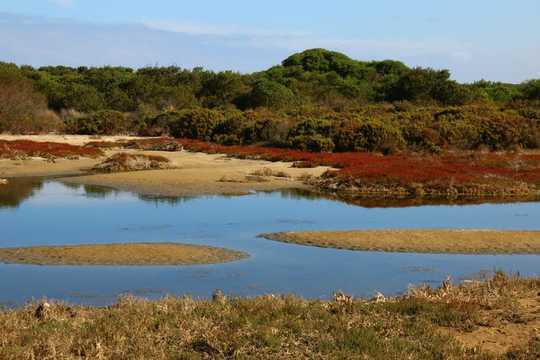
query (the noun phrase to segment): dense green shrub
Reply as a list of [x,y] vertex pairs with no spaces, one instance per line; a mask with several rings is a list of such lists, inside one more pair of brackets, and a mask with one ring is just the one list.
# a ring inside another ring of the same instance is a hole
[[236,145],[244,143],[244,137],[245,129],[248,125],[245,115],[241,111],[235,110],[224,112],[221,121],[217,122],[213,130],[213,140],[219,144],[228,145]]
[[420,68],[411,69],[399,61],[358,61],[339,53],[320,49],[312,49],[290,56],[279,65],[258,73],[242,74],[228,71],[214,72],[198,68],[188,70],[175,67],[148,67],[135,70],[123,67],[75,68],[60,66],[35,68],[0,63],[0,131],[29,132],[61,130],[64,122],[68,132],[97,135],[131,132],[146,136],[171,135],[213,141],[223,144],[258,144],[340,151],[378,151],[386,153],[405,149],[436,152],[444,148],[461,149],[474,149],[485,146],[493,149],[538,148],[540,121],[540,80],[531,80],[520,85],[483,81],[470,84],[460,84],[451,80],[449,71]]
[[268,109],[261,108],[256,110],[246,111],[245,114],[247,121],[246,127],[244,128],[242,137],[245,143],[260,143],[268,145],[281,146],[287,146],[289,132],[292,125],[292,120],[286,115],[279,113],[273,112]]
[[302,150],[306,151],[317,152],[330,152],[334,150],[334,144],[332,139],[317,134],[315,135],[301,135],[290,138],[290,143],[293,148]]
[[397,123],[393,123],[389,120],[369,119],[364,120],[354,119],[340,122],[332,129],[332,138],[337,151],[380,151],[384,153],[391,153],[399,150],[405,147],[406,142]]
[[385,90],[388,94],[388,100],[395,101],[402,101],[404,100],[418,102],[423,102],[436,101],[446,105],[461,105],[469,102],[472,98],[472,93],[465,87],[450,79],[450,72],[447,70],[436,70],[430,69],[416,68],[406,72]]
[[531,145],[531,141],[527,139],[530,134],[534,134],[534,129],[530,129],[527,122],[520,119],[511,117],[507,115],[482,119],[479,124],[481,135],[481,143],[490,147],[495,150],[508,149],[515,145],[523,147],[527,147]]
[[267,79],[262,79],[257,81],[256,81],[250,93],[245,96],[241,101],[241,107],[246,108],[255,108],[262,107],[278,109],[287,107],[293,104],[294,100],[294,94],[292,90],[278,82]]
[[415,150],[423,150],[434,153],[437,153],[441,150],[440,145],[441,141],[439,132],[432,128],[427,126],[426,122],[418,121],[410,121],[401,125],[401,131],[408,148]]
[[67,131],[74,134],[91,135],[111,135],[127,133],[130,131],[126,117],[123,113],[112,110],[101,110],[103,111],[98,111],[89,115],[69,118],[66,122]]
[[309,118],[297,124],[290,130],[289,137],[320,135],[326,137],[330,136],[332,125],[331,121],[325,119],[317,118]]
[[439,135],[440,143],[439,145],[446,146],[450,146],[461,149],[473,149],[483,144],[481,130],[477,119],[477,121],[462,118],[456,119],[442,118],[434,124],[434,128]]
[[219,123],[223,121],[223,115],[218,111],[207,109],[200,108],[196,109],[185,110],[178,112],[172,112],[169,114],[170,118],[169,127],[171,136],[178,138],[186,138],[206,140],[208,141],[212,140],[212,136],[215,128]]
[[388,122],[376,120],[368,120],[361,124],[358,130],[358,136],[356,142],[356,146],[357,148],[369,151],[381,151],[385,153],[391,153],[404,147],[405,142],[401,133],[400,129]]
[[524,98],[528,100],[540,100],[540,79],[535,79],[537,80],[531,80],[526,82],[521,85],[521,90],[520,88],[523,98]]
[[178,116],[178,112],[165,112],[153,117],[148,117],[144,118],[142,122],[139,126],[138,133],[142,136],[162,136],[167,135],[171,132],[169,126]]

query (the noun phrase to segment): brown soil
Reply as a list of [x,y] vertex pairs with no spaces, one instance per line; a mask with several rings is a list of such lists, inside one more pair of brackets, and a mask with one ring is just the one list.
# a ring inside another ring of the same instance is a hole
[[444,330],[454,337],[466,347],[472,349],[479,350],[497,355],[501,355],[515,348],[527,347],[528,342],[532,339],[540,340],[540,294],[537,289],[533,289],[525,294],[519,294],[511,310],[504,311],[500,309],[486,310],[481,311],[479,316],[483,324],[471,332],[456,331],[454,330],[450,331]]

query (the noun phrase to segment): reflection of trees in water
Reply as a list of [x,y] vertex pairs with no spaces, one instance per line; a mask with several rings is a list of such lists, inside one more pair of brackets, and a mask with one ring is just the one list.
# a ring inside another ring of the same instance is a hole
[[313,191],[302,189],[285,189],[279,191],[282,197],[288,199],[299,199],[310,200],[314,201],[323,199],[327,199],[329,198],[325,196]]
[[449,206],[456,205],[460,206],[471,205],[494,204],[501,204],[521,202],[536,202],[540,201],[540,197],[525,197],[521,198],[517,197],[503,198],[464,197],[450,198],[408,197],[394,197],[396,198],[371,196],[349,197],[331,195],[320,197],[343,202],[348,204],[355,205],[367,208],[400,208],[407,207],[430,206]]
[[63,182],[62,181],[62,185],[70,189],[77,190],[81,189],[83,185],[75,183]]
[[76,190],[80,190],[82,189],[87,197],[96,198],[105,198],[110,195],[119,193],[119,191],[109,187],[93,185],[82,184],[66,182],[62,182],[62,185],[69,189]]
[[469,205],[492,204],[499,204],[521,202],[536,202],[540,201],[540,197],[508,198],[493,198],[471,197],[443,198],[413,197],[396,197],[372,196],[359,196],[353,197],[341,196],[316,192],[310,190],[293,189],[289,190],[280,190],[281,196],[288,199],[305,199],[314,201],[327,199],[328,200],[338,201],[367,208],[389,208],[410,207],[434,205]]
[[96,198],[105,198],[111,195],[119,193],[120,192],[112,188],[100,186],[90,185],[83,185],[83,188],[87,197]]
[[138,194],[138,198],[141,200],[146,202],[153,203],[156,205],[173,205],[173,206],[188,202],[198,197],[190,196],[159,196]]
[[[291,189],[278,191],[284,199],[301,199],[315,201],[325,199],[344,202],[350,204],[368,208],[410,207],[432,205],[466,205],[511,203],[516,201],[525,202],[540,202],[540,197],[516,198],[502,198],[496,199],[475,197],[471,198],[461,197],[453,199],[441,198],[398,198],[376,197],[346,197],[320,193],[308,190]],[[20,206],[22,202],[34,196],[36,192],[43,188],[43,179],[37,178],[19,178],[10,180],[8,184],[0,186],[0,208],[15,208]],[[86,196],[94,198],[104,198],[119,193],[119,191],[109,187],[68,183],[61,183],[66,187],[75,190],[83,189]],[[158,205],[168,205],[175,206],[202,197],[198,196],[157,196],[137,194],[140,200]],[[234,198],[241,195],[222,195],[218,197]]]
[[0,185],[0,208],[7,207],[15,208],[20,206],[22,202],[31,197],[39,190],[43,187],[43,182],[41,179],[31,178],[21,178],[19,179],[10,179],[8,185]]

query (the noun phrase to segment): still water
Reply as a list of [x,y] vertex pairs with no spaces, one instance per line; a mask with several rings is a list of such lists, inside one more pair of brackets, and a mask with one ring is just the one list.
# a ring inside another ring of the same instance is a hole
[[127,242],[176,242],[224,247],[248,252],[251,257],[237,262],[216,265],[137,267],[91,266],[44,266],[0,264],[0,304],[11,306],[42,297],[83,304],[104,305],[112,303],[120,295],[127,293],[153,298],[169,294],[208,297],[217,287],[230,295],[249,296],[271,293],[290,293],[312,298],[329,298],[336,289],[359,296],[371,296],[376,290],[389,295],[405,291],[409,285],[422,283],[437,284],[449,275],[458,280],[473,278],[490,271],[499,270],[530,276],[540,274],[540,256],[507,255],[503,256],[488,256],[359,252],[309,247],[280,243],[257,238],[259,233],[294,230],[322,230],[400,228],[483,228],[536,230],[540,228],[540,203],[489,204],[460,206],[429,206],[382,208],[368,208],[288,192],[260,193],[240,197],[150,198],[98,187],[70,186],[54,181],[23,180],[14,182],[0,192],[0,247]]

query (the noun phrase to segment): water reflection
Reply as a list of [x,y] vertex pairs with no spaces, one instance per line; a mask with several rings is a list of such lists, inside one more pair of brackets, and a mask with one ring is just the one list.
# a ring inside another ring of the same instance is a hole
[[[434,205],[470,205],[536,202],[540,201],[540,197],[508,198],[497,198],[499,199],[474,197],[442,198],[393,198],[372,196],[368,197],[338,197],[334,195],[322,193],[304,189],[285,189],[279,191],[283,198],[294,200],[298,199],[315,201],[324,200],[334,200],[366,208],[392,208]],[[8,184],[0,186],[0,208],[4,207],[15,208],[19,206],[27,199],[35,195],[37,191],[41,190],[44,182],[53,181],[52,179],[34,178],[17,178],[10,180]],[[61,182],[66,188],[81,192],[85,196],[89,198],[104,199],[112,195],[117,195],[123,192],[110,187],[77,184],[73,183]],[[158,205],[159,204],[178,205],[202,197],[190,196],[173,196],[155,195],[135,194],[140,200]],[[223,198],[232,198],[245,195],[219,195]],[[265,193],[272,193],[271,190]]]
[[0,208],[15,208],[20,207],[21,203],[35,195],[36,191],[40,190],[43,186],[43,182],[41,179],[31,178],[23,178],[19,179],[14,179],[9,181],[7,185],[0,185]]

